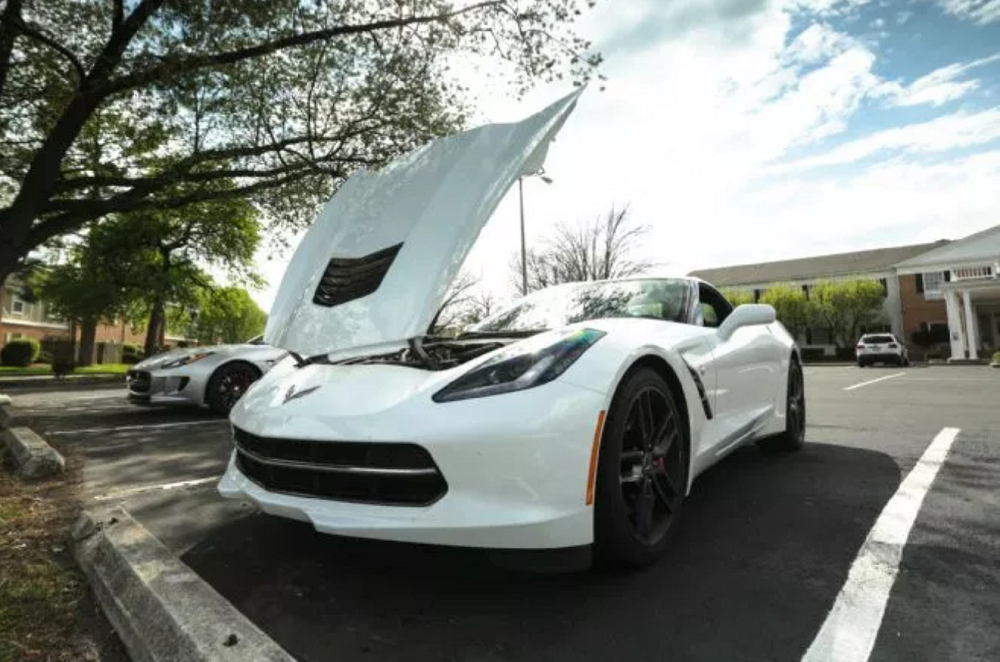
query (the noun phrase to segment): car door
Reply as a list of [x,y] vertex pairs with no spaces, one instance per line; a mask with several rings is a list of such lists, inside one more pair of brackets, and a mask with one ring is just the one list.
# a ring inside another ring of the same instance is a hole
[[[714,411],[711,429],[713,439],[706,440],[714,455],[721,455],[737,445],[764,422],[774,406],[776,382],[776,363],[774,359],[774,342],[767,325],[740,327],[727,339],[722,339],[717,332],[712,335],[712,356],[711,361],[715,384],[712,400]],[[733,310],[732,305],[715,289],[704,283],[698,283],[698,313],[704,326],[717,329]]]

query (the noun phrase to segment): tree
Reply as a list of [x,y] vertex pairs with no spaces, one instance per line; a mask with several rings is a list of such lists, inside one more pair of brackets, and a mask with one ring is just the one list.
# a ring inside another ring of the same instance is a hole
[[473,295],[473,291],[479,284],[479,279],[468,271],[461,271],[450,286],[442,303],[432,323],[432,335],[453,327],[462,319],[465,310]]
[[726,288],[720,291],[725,297],[734,307],[746,304],[754,303],[754,299],[753,292],[748,290],[736,288]]
[[99,224],[90,233],[90,244],[104,254],[113,256],[114,279],[130,292],[130,299],[148,321],[144,352],[151,356],[161,344],[166,327],[167,304],[188,308],[197,307],[199,289],[212,289],[213,285],[203,270],[206,266],[223,269],[235,280],[253,284],[260,280],[251,268],[255,252],[260,242],[260,230],[256,211],[248,202],[238,199],[221,199],[188,205],[184,210],[133,212]]
[[470,326],[478,323],[488,318],[498,310],[498,302],[495,296],[491,292],[485,291],[481,291],[470,297],[464,313],[461,320],[462,326]]
[[822,281],[813,286],[810,291],[810,306],[817,322],[822,324],[829,329],[838,347],[851,347],[859,337],[861,327],[870,325],[878,321],[882,316],[882,307],[885,295],[881,284],[874,280],[861,279],[844,281]]
[[97,325],[103,321],[110,321],[126,314],[131,304],[130,294],[118,279],[118,267],[115,254],[107,251],[102,243],[103,233],[96,230],[93,234],[70,248],[66,262],[49,265],[35,265],[27,277],[32,299],[44,300],[54,314],[71,323],[75,343],[75,327],[80,328],[80,342],[73,358],[79,365],[89,365],[93,359]]
[[[558,224],[554,235],[541,249],[527,251],[528,292],[562,283],[622,278],[638,274],[650,266],[650,262],[634,257],[641,237],[648,231],[648,226],[633,226],[628,220],[628,207],[621,210],[613,209],[588,224]],[[517,291],[523,295],[521,261],[519,253],[512,262],[512,273]]]
[[232,286],[201,290],[198,294],[198,304],[194,314],[187,312],[186,336],[197,340],[200,344],[237,343],[244,342],[263,333],[266,322],[266,314],[253,300],[244,288]]
[[760,298],[760,303],[769,304],[775,308],[777,318],[795,339],[801,337],[809,327],[813,316],[813,310],[805,293],[800,286],[789,284],[778,284],[765,289]]
[[451,62],[496,65],[520,93],[537,80],[586,79],[601,60],[573,30],[573,22],[593,0],[484,0],[458,3],[447,0],[347,2],[290,0],[207,2],[180,0],[6,0],[0,16],[0,283],[36,247],[112,213],[165,212],[208,200],[250,199],[280,228],[301,225],[355,168],[375,166],[434,137],[462,127],[469,112],[467,87],[448,70]]

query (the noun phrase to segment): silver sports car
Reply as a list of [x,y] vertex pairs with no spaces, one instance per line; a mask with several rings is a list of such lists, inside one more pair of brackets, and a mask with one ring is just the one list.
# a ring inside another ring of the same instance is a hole
[[261,336],[242,344],[238,344],[177,349],[153,356],[134,365],[128,372],[126,378],[130,400],[138,404],[180,403],[207,406],[218,413],[227,414],[250,386],[288,352],[263,343]]

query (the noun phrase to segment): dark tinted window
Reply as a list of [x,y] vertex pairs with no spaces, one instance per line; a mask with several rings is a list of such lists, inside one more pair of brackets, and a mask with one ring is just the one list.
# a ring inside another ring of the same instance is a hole
[[873,335],[869,336],[862,337],[862,343],[867,344],[883,344],[892,343],[896,342],[894,337],[890,335]]

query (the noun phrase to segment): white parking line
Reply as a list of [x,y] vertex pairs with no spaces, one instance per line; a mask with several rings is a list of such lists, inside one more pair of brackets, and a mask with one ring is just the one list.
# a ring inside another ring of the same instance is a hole
[[118,499],[145,492],[154,491],[165,491],[174,489],[192,487],[214,482],[220,480],[222,475],[212,476],[212,477],[148,486],[143,486],[104,494],[93,497],[95,501],[104,501]]
[[141,425],[131,425],[114,427],[92,428],[69,430],[50,431],[44,434],[48,435],[85,434],[117,432],[135,430],[160,429],[185,426],[191,426],[223,423],[228,424],[228,420],[224,419],[217,419],[213,420],[204,420]]
[[849,391],[886,380],[905,375],[905,372],[900,372],[859,383],[843,388],[844,391]]
[[875,643],[890,592],[897,574],[903,550],[922,503],[960,430],[956,428],[944,428],[933,440],[883,510],[860,550],[850,569],[848,577],[820,630],[802,659],[803,662],[867,662]]

